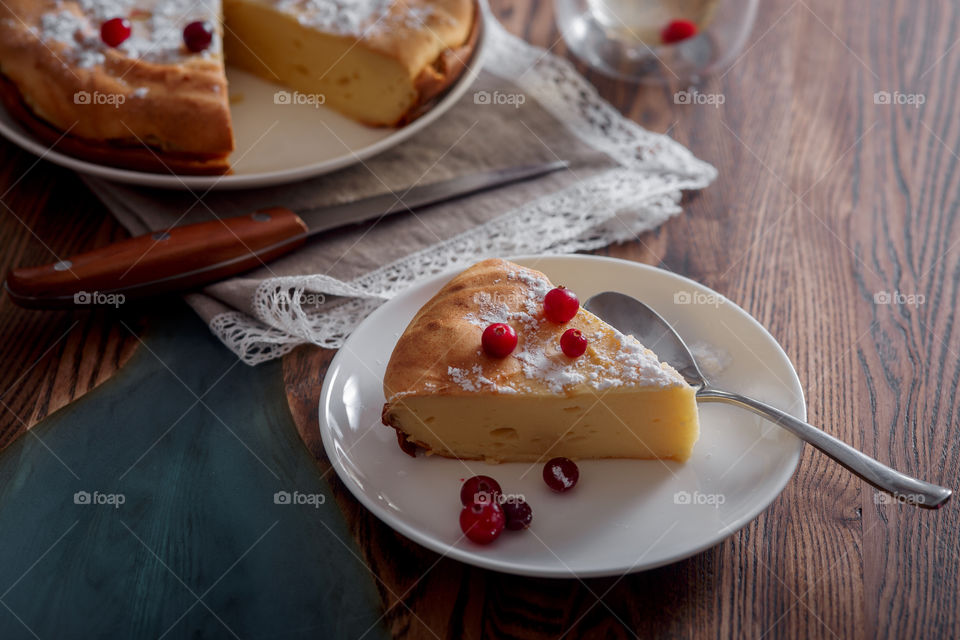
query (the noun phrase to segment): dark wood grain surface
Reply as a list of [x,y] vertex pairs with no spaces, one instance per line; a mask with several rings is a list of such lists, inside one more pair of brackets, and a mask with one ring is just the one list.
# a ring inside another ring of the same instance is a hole
[[[723,94],[723,105],[676,105],[672,92],[685,87],[638,87],[584,71],[606,98],[646,128],[669,133],[721,171],[713,186],[685,199],[685,212],[655,232],[601,253],[655,264],[699,280],[743,306],[774,334],[795,364],[807,394],[810,421],[892,465],[955,489],[960,468],[960,432],[955,391],[960,374],[960,344],[954,323],[960,279],[960,234],[956,222],[960,191],[960,89],[960,7],[935,1],[857,3],[765,1],[745,51],[729,71],[699,86],[701,92]],[[405,540],[367,514],[336,481],[338,500],[377,580],[387,623],[398,636],[411,638],[550,637],[960,637],[960,526],[956,504],[934,513],[878,502],[872,489],[808,447],[793,482],[764,514],[722,544],[683,562],[637,575],[597,580],[532,580],[495,574],[446,560]],[[5,297],[0,303],[0,444],[110,376],[132,351],[146,314],[37,313],[15,309]],[[0,148],[2,267],[38,263],[124,236],[76,177],[4,144]],[[285,358],[284,375],[291,411],[321,470],[328,468],[315,434],[317,397],[330,353],[304,346]],[[511,31],[565,56],[548,3],[501,0],[493,8]],[[876,91],[896,96],[922,96],[923,104],[876,104]]]

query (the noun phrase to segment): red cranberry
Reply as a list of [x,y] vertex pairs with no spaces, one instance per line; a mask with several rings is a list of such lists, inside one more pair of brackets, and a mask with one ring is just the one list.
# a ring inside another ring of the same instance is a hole
[[556,457],[547,462],[543,470],[543,478],[547,485],[553,490],[557,492],[566,492],[576,486],[579,478],[579,470],[576,464],[570,459],[563,457]]
[[510,325],[503,323],[495,323],[487,326],[482,335],[482,345],[486,354],[495,358],[503,358],[512,353],[517,344],[517,336],[515,331]]
[[491,477],[483,475],[478,475],[470,478],[465,481],[461,488],[460,497],[462,505],[467,506],[475,502],[498,502],[502,491],[500,486],[496,480]]
[[116,17],[103,22],[101,26],[101,39],[108,47],[117,47],[129,38],[131,34],[131,27],[130,23],[126,18]]
[[472,541],[479,544],[488,544],[498,538],[505,527],[505,517],[500,505],[494,502],[482,503],[475,502],[463,508],[459,518],[461,530]]
[[208,48],[212,40],[213,34],[213,27],[211,23],[207,21],[196,21],[188,24],[183,31],[183,38],[186,48],[192,52],[199,52]]
[[579,308],[579,301],[576,295],[571,291],[563,287],[559,287],[551,290],[547,293],[544,299],[544,313],[547,319],[557,324],[562,324],[567,322],[575,316]]
[[561,351],[570,358],[575,358],[581,356],[585,351],[588,343],[586,337],[584,337],[581,331],[577,329],[569,329],[562,334],[560,341]]
[[661,39],[664,44],[673,44],[691,38],[697,34],[697,28],[696,24],[688,20],[679,19],[672,21],[663,28],[661,32]]
[[522,498],[517,497],[505,500],[501,506],[506,518],[506,528],[510,530],[521,530],[529,528],[532,521],[532,510],[528,503]]

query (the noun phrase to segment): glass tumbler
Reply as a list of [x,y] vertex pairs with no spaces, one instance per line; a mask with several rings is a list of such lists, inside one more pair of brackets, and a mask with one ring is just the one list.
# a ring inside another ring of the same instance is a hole
[[[558,28],[571,51],[589,65],[610,76],[654,84],[695,84],[705,77],[727,67],[742,50],[756,18],[758,0],[555,0],[555,12]],[[691,26],[695,26],[695,34],[678,41],[672,41],[678,28],[681,34]]]

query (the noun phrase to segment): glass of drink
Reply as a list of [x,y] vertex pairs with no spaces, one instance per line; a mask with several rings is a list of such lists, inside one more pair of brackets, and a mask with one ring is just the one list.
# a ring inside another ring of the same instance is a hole
[[728,66],[742,50],[756,17],[758,0],[555,0],[556,18],[560,32],[572,52],[591,66],[611,76],[649,83],[670,83],[691,84]]

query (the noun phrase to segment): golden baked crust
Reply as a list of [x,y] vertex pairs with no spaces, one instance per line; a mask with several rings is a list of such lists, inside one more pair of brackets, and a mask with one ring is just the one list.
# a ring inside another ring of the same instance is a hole
[[513,268],[543,276],[537,272],[523,268],[501,259],[489,259],[476,264],[453,278],[418,311],[398,341],[386,368],[383,385],[388,407],[397,398],[412,394],[467,395],[466,391],[452,380],[448,374],[448,367],[470,369],[479,363],[485,372],[505,378],[520,375],[520,362],[512,358],[498,360],[486,356],[480,348],[483,328],[470,322],[466,317],[479,308],[478,300],[488,298],[514,302],[526,294],[523,281],[507,279],[505,274]]
[[60,152],[96,163],[137,171],[156,172],[172,172],[178,174],[201,175],[220,175],[231,172],[225,156],[162,151],[138,144],[125,144],[95,141],[76,137],[57,129],[50,124],[36,117],[24,101],[16,86],[0,74],[0,101],[10,114],[43,143]]
[[[499,386],[530,393],[559,393],[553,381],[523,375],[521,359],[514,357],[500,359],[487,356],[481,349],[481,334],[488,323],[483,309],[498,306],[516,318],[510,324],[528,325],[517,328],[518,344],[515,354],[522,352],[525,344],[558,345],[560,336],[569,329],[578,329],[588,336],[596,336],[584,356],[573,361],[556,358],[573,370],[584,369],[624,349],[622,340],[628,339],[638,346],[635,340],[624,336],[582,307],[570,322],[561,325],[544,320],[540,304],[543,296],[553,286],[543,273],[499,258],[493,258],[476,263],[452,279],[418,311],[398,341],[388,363],[384,376],[384,392],[388,402],[410,395],[475,395],[478,391],[466,389],[451,378],[450,368],[468,371],[479,365],[483,377]],[[664,379],[671,379],[677,384],[685,384],[681,376],[668,365],[662,365]],[[655,354],[647,348],[639,347],[654,363],[661,364]],[[563,392],[576,391],[577,385],[564,385]],[[497,395],[496,387],[491,386],[481,391]]]
[[407,124],[427,112],[435,103],[460,77],[474,61],[474,53],[483,28],[483,22],[479,17],[479,8],[474,0],[455,0],[461,13],[469,8],[469,28],[465,40],[457,40],[453,33],[446,48],[440,50],[433,62],[423,67],[415,78],[414,83],[418,93],[417,101],[407,114],[396,125]]
[[[222,59],[221,55],[184,55],[169,63],[130,56],[118,49],[103,48],[103,62],[90,65],[77,64],[70,44],[41,36],[45,14],[64,12],[76,16],[88,37],[97,37],[98,23],[84,13],[77,0],[8,0],[0,5],[0,72],[14,84],[21,99],[38,119],[71,136],[70,152],[112,165],[128,166],[130,147],[152,147],[161,156],[172,153],[171,161],[180,166],[183,160],[195,163],[201,172],[223,172],[226,156],[234,148]],[[111,158],[110,148],[118,147],[117,158]],[[105,96],[99,104],[96,96]],[[35,130],[34,123],[24,123]]]
[[477,6],[475,0],[396,0],[387,13],[375,28],[365,30],[362,40],[362,45],[399,61],[408,69],[411,78],[416,78],[422,70],[434,63],[440,55],[446,51],[459,48],[468,40],[476,19]]
[[[570,396],[580,393],[595,394],[610,387],[634,388],[643,386],[689,387],[679,374],[631,337],[621,334],[582,307],[571,321],[561,325],[543,319],[541,300],[552,286],[544,274],[501,259],[490,259],[477,263],[452,279],[419,310],[399,339],[385,370],[383,386],[387,401],[382,410],[382,423],[396,429],[402,447],[406,438],[397,414],[407,398],[428,396],[455,397],[538,395],[545,396]],[[497,320],[508,316],[518,335],[518,346],[512,355],[501,359],[487,356],[480,345],[484,327]],[[560,335],[570,329],[578,329],[590,339],[586,353],[574,360],[559,352]],[[429,445],[416,441],[417,445],[429,450]]]

